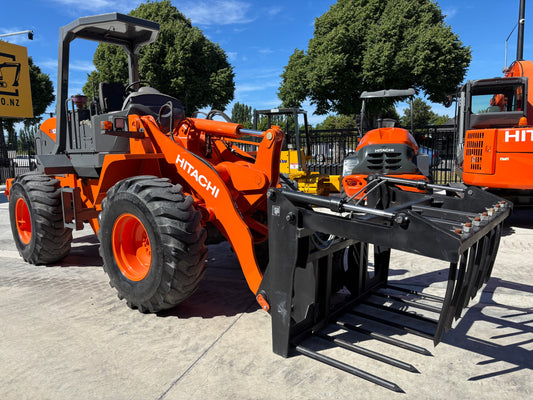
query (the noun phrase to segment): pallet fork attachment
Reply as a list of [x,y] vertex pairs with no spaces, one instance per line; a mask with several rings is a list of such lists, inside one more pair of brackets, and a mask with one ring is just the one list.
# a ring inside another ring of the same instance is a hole
[[[512,204],[477,188],[458,188],[425,184],[426,193],[403,191],[395,185],[420,186],[420,182],[382,176],[377,176],[373,181],[381,185],[369,198],[367,206],[358,206],[335,199],[281,189],[271,189],[268,196],[270,260],[258,293],[269,303],[272,320],[273,352],[285,357],[295,352],[308,356],[393,390],[402,391],[393,383],[304,347],[301,342],[311,336],[334,342],[345,348],[351,347],[322,332],[331,323],[343,329],[354,330],[422,354],[427,351],[399,340],[380,336],[357,326],[360,321],[372,319],[433,340],[435,345],[439,343],[444,332],[450,329],[454,320],[460,318],[462,311],[490,276],[498,248],[504,219],[511,213]],[[389,285],[388,280],[391,249],[413,253],[450,263],[444,297],[418,292],[405,287]],[[431,327],[430,332],[392,322],[394,317],[380,318],[374,313],[360,310],[361,305],[409,317]],[[438,315],[437,319],[404,310],[409,305]],[[378,304],[375,298],[402,304],[400,308]],[[358,323],[345,323],[343,317],[348,312]],[[373,269],[369,258],[369,244],[373,245]],[[379,354],[370,352],[375,359],[385,358]],[[405,369],[397,360],[389,362]]]

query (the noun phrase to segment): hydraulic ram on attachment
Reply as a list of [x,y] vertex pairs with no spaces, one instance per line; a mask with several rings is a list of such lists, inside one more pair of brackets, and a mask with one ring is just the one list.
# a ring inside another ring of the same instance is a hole
[[[426,318],[419,315],[408,314],[429,323],[433,328],[430,333],[407,328],[412,332],[431,338],[437,343],[481,287],[490,277],[499,244],[504,219],[511,213],[512,204],[477,188],[457,188],[425,184],[425,188],[420,188],[420,182],[378,176],[372,181],[377,189],[369,192],[366,206],[355,205],[336,199],[280,189],[272,189],[269,193],[268,211],[269,237],[269,264],[258,292],[269,306],[272,319],[273,352],[286,357],[294,350],[394,390],[394,386],[355,368],[300,346],[301,341],[311,335],[331,340],[318,331],[333,322],[344,328],[351,325],[341,322],[340,317],[347,312],[358,318],[373,318],[362,314],[353,308],[366,302],[371,295],[377,294],[390,300],[410,302],[407,296],[423,298],[437,304],[417,306],[438,314],[437,318]],[[449,262],[449,274],[443,298],[388,285],[391,248]],[[373,269],[369,268],[369,244],[374,245]],[[415,186],[427,193],[401,190],[398,186]],[[394,326],[395,316],[386,318]],[[402,313],[401,309],[390,308],[395,313]]]

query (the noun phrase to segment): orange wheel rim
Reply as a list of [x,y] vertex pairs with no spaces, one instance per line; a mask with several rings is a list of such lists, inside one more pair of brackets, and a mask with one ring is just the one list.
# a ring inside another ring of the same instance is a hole
[[30,243],[31,239],[32,230],[30,214],[28,206],[26,202],[23,198],[18,198],[15,205],[15,215],[16,225],[19,237],[23,244],[27,245]]
[[133,281],[139,281],[145,278],[150,270],[151,260],[151,248],[148,235],[141,221],[135,216],[131,214],[122,214],[114,223],[112,235],[112,243],[114,256],[117,264],[124,276]]

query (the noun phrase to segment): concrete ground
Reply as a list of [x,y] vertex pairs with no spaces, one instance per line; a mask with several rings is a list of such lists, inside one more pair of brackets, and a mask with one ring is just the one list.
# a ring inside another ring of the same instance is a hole
[[[362,345],[379,350],[414,365],[418,372],[409,372],[353,354],[346,356],[346,362],[396,383],[404,393],[395,393],[302,356],[285,359],[274,354],[271,349],[270,316],[257,306],[245,283],[236,260],[226,244],[211,246],[206,277],[196,293],[173,310],[157,315],[146,315],[129,309],[116,295],[103,271],[96,238],[89,230],[76,232],[71,254],[58,265],[34,266],[22,261],[14,245],[9,224],[8,205],[4,196],[0,203],[0,400],[43,399],[154,399],[350,399],[361,397],[368,399],[398,398],[435,399],[533,399],[533,210],[519,210],[508,220],[491,280],[454,329],[445,335],[443,342],[434,348],[430,340],[407,334],[391,331],[394,336],[427,348],[432,355],[422,355],[360,338]],[[391,278],[400,283],[405,282],[438,290],[444,286],[443,265],[401,253],[392,262]],[[337,350],[324,348],[326,355]]]

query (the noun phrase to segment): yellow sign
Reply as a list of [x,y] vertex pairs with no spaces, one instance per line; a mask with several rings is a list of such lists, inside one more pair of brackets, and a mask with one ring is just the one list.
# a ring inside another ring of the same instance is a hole
[[12,44],[6,42],[0,41],[0,118],[33,118],[33,112],[27,50],[25,47]]

